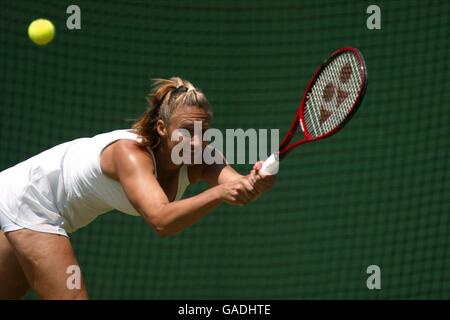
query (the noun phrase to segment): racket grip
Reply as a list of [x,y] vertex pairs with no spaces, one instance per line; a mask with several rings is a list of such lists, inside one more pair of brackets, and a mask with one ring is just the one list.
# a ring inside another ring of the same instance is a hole
[[278,173],[279,167],[279,153],[275,151],[270,157],[266,159],[262,166],[260,170],[261,173],[267,175],[275,175]]

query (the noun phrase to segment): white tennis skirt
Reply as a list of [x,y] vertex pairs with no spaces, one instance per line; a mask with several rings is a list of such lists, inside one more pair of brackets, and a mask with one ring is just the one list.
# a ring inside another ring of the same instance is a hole
[[12,221],[4,214],[0,211],[0,223],[1,231],[6,232],[16,231],[17,230],[24,229],[24,227],[18,225]]
[[65,222],[54,198],[58,192],[63,192],[63,186],[59,181],[61,177],[60,161],[70,143],[65,143],[44,152],[3,171],[0,174],[0,227],[3,232],[10,232],[24,228],[36,231],[63,235],[67,237],[67,233],[64,228]]

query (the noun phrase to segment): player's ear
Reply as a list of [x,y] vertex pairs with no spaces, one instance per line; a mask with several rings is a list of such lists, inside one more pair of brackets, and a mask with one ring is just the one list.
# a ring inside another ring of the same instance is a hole
[[162,137],[167,137],[167,128],[163,120],[159,119],[156,124],[156,130],[158,134]]

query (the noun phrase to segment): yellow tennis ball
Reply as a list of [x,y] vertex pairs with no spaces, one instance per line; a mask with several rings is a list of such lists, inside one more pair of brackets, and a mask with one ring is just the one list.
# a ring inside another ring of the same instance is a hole
[[40,45],[46,45],[52,41],[55,35],[55,28],[52,22],[46,19],[37,19],[30,24],[28,28],[28,33],[29,37],[35,44]]

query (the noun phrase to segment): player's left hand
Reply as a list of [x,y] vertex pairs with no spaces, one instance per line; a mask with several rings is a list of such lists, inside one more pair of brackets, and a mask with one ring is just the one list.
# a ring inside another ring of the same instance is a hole
[[265,161],[259,161],[254,164],[254,165],[248,176],[249,181],[251,182],[257,192],[261,194],[262,193],[270,190],[273,186],[276,180],[276,175],[265,175],[261,173],[260,174],[260,170],[264,162]]

